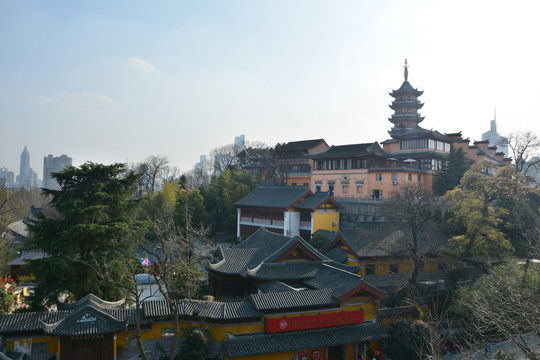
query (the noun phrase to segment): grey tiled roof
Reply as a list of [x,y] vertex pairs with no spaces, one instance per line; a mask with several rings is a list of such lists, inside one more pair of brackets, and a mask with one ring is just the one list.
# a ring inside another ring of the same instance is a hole
[[230,358],[245,356],[244,357],[314,348],[364,342],[389,338],[389,334],[377,323],[365,323],[361,324],[311,330],[297,331],[275,334],[266,334],[243,336],[236,336],[232,338],[224,340],[225,351]]
[[289,142],[283,145],[282,150],[283,151],[306,151],[306,152],[313,147],[316,146],[322,142],[326,142],[325,141],[324,139],[314,139],[310,140],[306,140]]
[[84,305],[64,318],[54,323],[43,323],[43,330],[47,333],[58,335],[74,336],[85,335],[95,335],[100,334],[113,333],[126,330],[128,325],[126,319],[121,320],[117,319],[107,312],[97,308],[92,305]]
[[233,204],[238,207],[241,206],[268,207],[273,208],[286,208],[290,206],[307,194],[311,193],[308,186],[260,186],[241,199]]
[[56,312],[41,312],[19,313],[5,314],[0,316],[0,328],[2,333],[25,332],[37,331],[43,329],[43,323],[53,323],[63,319],[73,311],[58,311]]
[[248,271],[248,276],[261,280],[301,280],[313,278],[317,274],[319,263],[311,261],[286,261],[288,262],[272,263],[265,263],[254,269]]
[[346,145],[332,146],[326,151],[321,153],[310,155],[309,157],[313,159],[335,158],[344,157],[356,156],[360,156],[372,153],[377,154],[384,156],[390,156],[390,154],[386,153],[380,146],[377,141],[372,143],[367,143]]
[[109,302],[101,299],[93,294],[88,294],[76,302],[72,303],[58,303],[57,306],[59,310],[73,310],[81,307],[87,305],[91,305],[99,309],[119,309],[123,308],[125,303],[125,298],[115,302]]
[[251,248],[220,248],[220,253],[223,257],[223,259],[217,263],[211,264],[211,267],[214,271],[227,274],[236,274],[245,275],[248,265],[252,260],[256,254],[257,249]]
[[326,264],[322,264],[319,269],[316,276],[303,282],[303,283],[312,288],[321,289],[327,289],[329,288],[333,290],[333,296],[337,298],[345,294],[359,285],[364,282],[363,278],[359,275],[338,269],[337,268]]
[[329,200],[334,202],[338,204],[339,208],[340,207],[342,206],[334,199],[330,196],[328,192],[320,192],[314,194],[301,202],[293,208],[300,209],[306,209],[310,210],[315,208]]
[[291,309],[338,305],[341,303],[332,296],[332,289],[323,289],[321,290],[287,291],[283,292],[256,294],[249,296],[258,311],[269,311]]
[[292,287],[280,281],[270,281],[259,286],[258,289],[261,291],[265,293],[278,292],[290,291],[294,291],[296,290]]
[[[354,229],[342,229],[341,232],[345,240],[358,255],[362,258],[406,255],[406,251],[409,249],[411,241],[411,230],[406,224],[398,222],[365,222],[356,224]],[[426,224],[422,228],[419,234],[419,247],[421,252],[425,254],[434,254],[438,248],[446,244],[448,239],[438,227],[432,224]]]
[[[213,301],[191,300],[180,300],[178,304],[181,315],[191,317],[195,316],[211,320],[227,320],[258,319],[264,316],[254,308],[252,303],[244,301],[235,301],[229,302]],[[157,301],[144,302],[144,313],[146,317],[153,318],[168,317],[172,314],[168,304],[164,299]]]
[[46,257],[46,253],[39,251],[35,251],[25,250],[23,251],[22,251],[19,257],[13,260],[8,263],[9,266],[20,265],[27,265],[29,261],[38,259],[42,259]]
[[340,248],[342,247],[335,247],[326,253],[325,255],[329,258],[339,263],[344,263],[348,259],[348,255]]
[[314,248],[302,238],[300,236],[296,236],[292,238],[285,244],[279,249],[273,253],[263,260],[263,262],[268,263],[273,262],[277,260],[282,256],[286,254],[293,246],[298,245],[303,247],[316,258],[319,260],[329,260],[326,256],[322,254]]

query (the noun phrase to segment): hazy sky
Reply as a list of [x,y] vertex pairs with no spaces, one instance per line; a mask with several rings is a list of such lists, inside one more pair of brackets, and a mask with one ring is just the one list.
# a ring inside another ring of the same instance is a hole
[[404,58],[409,62],[409,82],[424,91],[423,126],[445,132],[459,132],[475,141],[488,129],[496,108],[499,133],[505,134],[522,129],[540,133],[539,93],[540,79],[540,1],[374,1],[255,0],[235,1],[49,1],[1,0],[0,5],[0,165],[18,173],[21,152],[27,144],[31,157],[31,165],[42,179],[43,157],[48,154],[72,156],[75,165],[85,162],[135,162],[155,154],[165,155],[184,171],[215,147],[232,142],[234,137],[244,133],[247,140],[275,143],[323,137],[330,145],[382,141],[388,138],[391,97],[387,94],[402,84]]

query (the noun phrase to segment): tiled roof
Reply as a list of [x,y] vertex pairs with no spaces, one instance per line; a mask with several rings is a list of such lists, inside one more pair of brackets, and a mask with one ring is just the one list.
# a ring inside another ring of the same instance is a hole
[[249,297],[258,311],[268,311],[301,308],[317,307],[337,305],[341,303],[332,296],[332,289],[323,289],[319,290],[290,291],[273,293],[254,294]]
[[0,329],[2,329],[2,333],[25,332],[37,331],[43,329],[43,323],[53,323],[61,320],[71,313],[71,311],[58,311],[54,312],[41,312],[19,313],[5,314],[0,316]]
[[211,268],[215,271],[220,273],[229,274],[234,274],[245,275],[248,265],[256,254],[257,250],[253,248],[221,248],[219,253],[223,256],[222,260],[214,264],[210,264]]
[[22,265],[27,265],[29,261],[38,259],[42,259],[46,257],[45,253],[44,253],[40,251],[35,251],[23,250],[19,257],[13,260],[8,263],[9,266]]
[[325,141],[324,139],[314,139],[310,140],[306,140],[289,142],[283,145],[282,150],[283,151],[306,151],[306,152],[313,147],[314,147]]
[[279,249],[273,253],[263,260],[264,263],[271,263],[277,260],[284,255],[291,249],[296,246],[304,248],[304,251],[311,255],[318,260],[327,260],[329,259],[314,248],[302,238],[300,236],[296,236],[292,238],[285,244]]
[[[407,224],[398,222],[361,222],[355,224],[355,228],[351,229],[342,229],[341,232],[345,240],[356,253],[362,258],[406,255],[405,252],[410,248],[411,238],[411,229]],[[447,238],[438,227],[432,224],[425,224],[421,229],[419,235],[419,247],[421,252],[426,254],[435,253],[436,250],[447,243]]]
[[58,303],[57,306],[59,310],[73,310],[81,307],[87,305],[91,305],[96,308],[104,310],[105,309],[119,309],[123,308],[125,303],[125,299],[120,300],[115,302],[109,302],[101,299],[93,294],[88,294],[76,302],[72,303]]
[[316,276],[310,279],[305,280],[303,283],[312,288],[319,289],[332,289],[334,297],[338,298],[360,285],[364,281],[362,277],[356,274],[351,273],[326,264],[322,264],[319,269]]
[[301,331],[297,331],[275,334],[267,334],[240,336],[224,340],[225,351],[229,358],[240,357],[247,357],[265,354],[286,352],[312,348],[315,348],[365,342],[389,338],[389,334],[377,323],[365,323],[361,324]]
[[393,97],[395,97],[401,94],[407,93],[411,93],[417,96],[423,95],[423,91],[418,90],[411,85],[408,81],[404,81],[400,88],[398,90],[394,90],[389,94]]
[[377,142],[373,143],[367,143],[346,145],[332,146],[326,151],[318,154],[314,154],[308,157],[313,159],[336,158],[342,157],[359,156],[365,155],[369,153],[373,153],[378,154],[384,156],[391,156],[383,150]]
[[[264,316],[254,308],[252,303],[244,301],[235,301],[229,302],[213,301],[191,300],[180,300],[178,304],[181,316],[195,316],[211,320],[258,319]],[[144,303],[144,310],[145,316],[150,318],[161,317],[169,317],[171,313],[168,303],[163,299],[158,301],[150,301]]]
[[343,263],[348,259],[348,255],[345,253],[341,247],[335,247],[326,253],[325,255],[332,260],[333,260],[339,263]]
[[43,330],[47,333],[58,335],[74,336],[85,335],[93,335],[120,332],[127,330],[127,319],[117,319],[110,314],[92,305],[84,305],[73,312],[64,318],[54,323],[43,323]]
[[238,207],[241,206],[268,207],[273,208],[286,208],[292,205],[306,195],[311,193],[308,186],[262,186],[258,187],[241,199],[233,204]]
[[294,207],[297,209],[306,209],[311,210],[315,209],[328,201],[333,203],[340,208],[344,207],[340,204],[326,192],[320,192],[314,194],[301,202]]
[[248,276],[261,280],[301,280],[313,278],[317,274],[319,263],[311,261],[285,261],[287,262],[273,263],[264,263],[254,269],[248,271]]
[[280,281],[270,281],[259,286],[258,289],[263,292],[265,293],[278,292],[291,291],[295,291],[296,289]]

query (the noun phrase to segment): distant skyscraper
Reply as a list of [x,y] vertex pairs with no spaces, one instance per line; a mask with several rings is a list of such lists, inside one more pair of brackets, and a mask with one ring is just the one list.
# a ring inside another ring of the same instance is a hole
[[20,164],[20,172],[16,179],[20,187],[29,188],[33,187],[37,185],[37,176],[34,180],[34,173],[30,166],[30,155],[26,145],[21,155]]
[[206,155],[200,155],[200,160],[199,162],[195,164],[195,168],[200,170],[201,172],[205,173],[207,170],[207,159]]
[[496,119],[496,114],[495,119],[491,121],[491,126],[490,130],[482,134],[482,141],[489,140],[489,146],[497,146],[497,151],[504,152],[506,159],[508,156],[508,139],[498,134],[497,130]]
[[234,138],[234,145],[236,153],[238,153],[245,149],[245,135],[241,135]]
[[13,171],[9,171],[7,168],[0,168],[0,179],[5,179],[5,182],[4,182],[6,186],[10,187],[14,186],[15,179],[15,175]]
[[64,154],[59,157],[53,157],[53,155],[49,155],[46,157],[44,157],[43,178],[43,188],[55,190],[61,189],[60,188],[57,182],[50,174],[61,171],[67,167],[72,165],[72,158],[71,158]]

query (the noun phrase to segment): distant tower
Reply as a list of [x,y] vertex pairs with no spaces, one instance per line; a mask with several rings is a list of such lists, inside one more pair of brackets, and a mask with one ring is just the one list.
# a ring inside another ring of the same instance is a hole
[[504,152],[506,159],[508,156],[508,139],[502,136],[497,132],[496,117],[496,110],[494,116],[494,120],[491,120],[490,125],[490,130],[482,134],[482,141],[489,140],[489,146],[497,146],[497,150]]
[[424,93],[416,89],[408,82],[408,66],[407,61],[405,58],[404,73],[404,81],[400,88],[391,92],[390,95],[395,99],[390,106],[390,108],[395,111],[391,118],[387,119],[394,124],[392,130],[403,129],[410,129],[418,127],[420,122],[421,122],[425,119],[417,111],[422,108],[424,104],[417,99]]
[[53,157],[53,155],[49,155],[46,157],[44,157],[43,178],[43,188],[54,190],[59,190],[60,187],[55,179],[51,175],[52,173],[59,172],[63,170],[67,167],[72,165],[72,158],[71,158],[64,154],[59,157]]
[[240,153],[245,147],[245,135],[241,135],[234,138],[234,145],[236,153]]
[[26,145],[21,155],[20,162],[20,172],[16,179],[17,183],[22,187],[27,188],[32,188],[35,184],[33,180],[33,173],[30,167],[30,157],[29,152]]

